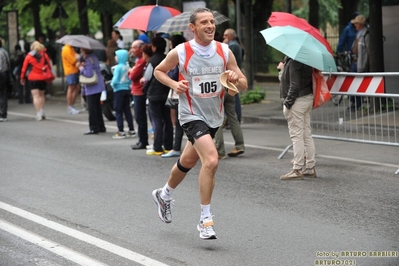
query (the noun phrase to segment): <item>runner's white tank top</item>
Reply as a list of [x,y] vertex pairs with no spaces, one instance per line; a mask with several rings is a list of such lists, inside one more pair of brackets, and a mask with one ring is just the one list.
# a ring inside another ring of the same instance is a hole
[[185,94],[179,94],[179,120],[181,125],[192,121],[199,120],[204,121],[210,128],[216,128],[222,125],[224,114],[223,99],[225,91],[219,79],[221,74],[226,70],[226,66],[228,59],[229,49],[227,44],[213,41],[206,47],[197,44],[194,39],[190,41],[176,46],[179,59],[179,80],[187,80],[189,88]]

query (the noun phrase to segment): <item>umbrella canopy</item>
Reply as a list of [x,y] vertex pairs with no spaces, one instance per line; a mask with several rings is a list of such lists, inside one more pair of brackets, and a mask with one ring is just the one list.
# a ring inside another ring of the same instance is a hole
[[83,35],[66,35],[56,41],[56,43],[67,44],[71,46],[89,49],[92,50],[104,50],[105,46],[100,42],[90,37]]
[[268,21],[268,22],[272,27],[275,26],[291,26],[300,29],[309,33],[325,46],[330,53],[333,54],[333,51],[330,44],[328,42],[321,34],[318,29],[317,29],[308,23],[305,19],[301,18],[298,17],[292,14],[284,12],[272,12],[272,13]]
[[134,8],[129,11],[121,18],[118,21],[114,26],[121,29],[134,29],[146,31],[152,31],[156,30],[168,19],[182,13],[178,10],[170,7],[165,6],[151,5],[147,5],[145,6],[139,6]]
[[293,59],[302,63],[323,71],[336,72],[337,70],[335,62],[333,57],[323,44],[322,44],[311,35],[303,30],[289,26],[276,26],[263,30],[260,32],[266,41],[267,44],[278,50]]
[[[189,26],[191,13],[193,12],[187,11],[189,12],[184,12],[174,17],[167,19],[164,23],[157,31],[166,33],[175,32],[189,31],[190,30]],[[215,20],[215,24],[218,25],[229,20],[230,19],[216,11],[211,11],[214,15]]]

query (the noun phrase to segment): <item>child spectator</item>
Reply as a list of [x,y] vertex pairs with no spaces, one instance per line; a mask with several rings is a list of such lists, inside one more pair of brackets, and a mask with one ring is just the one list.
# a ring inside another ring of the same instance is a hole
[[[132,113],[130,108],[131,96],[130,88],[131,82],[128,76],[129,65],[127,64],[128,60],[128,50],[118,50],[114,53],[116,54],[115,59],[117,63],[115,67],[112,80],[110,84],[113,89],[114,93],[114,108],[116,115],[116,120],[118,129],[118,133],[113,136],[114,139],[122,139],[128,137],[135,137],[136,135],[134,128],[133,119]],[[127,134],[124,131],[123,114],[125,117],[126,121],[128,124],[129,130]]]

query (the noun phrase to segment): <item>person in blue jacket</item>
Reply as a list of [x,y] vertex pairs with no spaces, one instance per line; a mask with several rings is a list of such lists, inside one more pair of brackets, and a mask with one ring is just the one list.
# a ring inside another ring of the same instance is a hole
[[[337,53],[341,53],[346,51],[349,52],[351,51],[353,44],[356,38],[356,35],[357,31],[355,27],[350,20],[347,25],[342,32],[339,38],[339,41],[337,47]],[[359,12],[353,12],[351,20],[355,18],[359,15]]]
[[[135,137],[136,135],[134,128],[133,119],[132,113],[130,108],[131,98],[131,94],[130,89],[131,81],[128,76],[129,65],[128,64],[128,51],[123,49],[115,51],[115,58],[117,65],[115,66],[112,80],[110,84],[113,89],[114,93],[114,107],[118,131],[113,137],[115,139],[122,139],[128,137]],[[127,135],[124,131],[124,124],[123,117],[124,115],[129,128]]]

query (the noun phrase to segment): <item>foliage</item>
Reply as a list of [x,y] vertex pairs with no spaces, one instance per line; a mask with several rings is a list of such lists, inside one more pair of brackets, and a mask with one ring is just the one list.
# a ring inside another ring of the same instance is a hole
[[246,104],[258,103],[265,99],[266,95],[266,92],[264,91],[260,91],[259,87],[257,85],[254,90],[249,90],[240,95],[240,98],[241,102],[244,106]]

